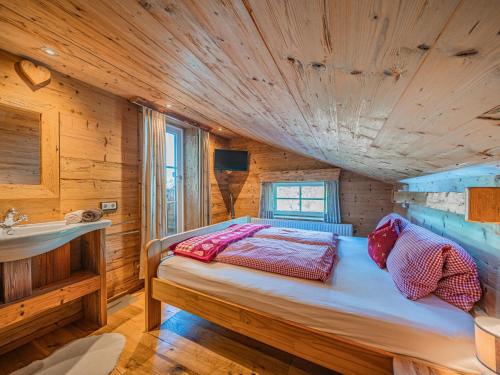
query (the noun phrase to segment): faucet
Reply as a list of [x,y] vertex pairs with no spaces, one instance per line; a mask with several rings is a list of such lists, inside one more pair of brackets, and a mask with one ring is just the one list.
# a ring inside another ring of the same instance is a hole
[[19,215],[17,220],[15,220],[15,215],[19,214],[18,213],[15,208],[10,208],[5,215],[4,220],[3,222],[0,222],[0,228],[6,229],[10,229],[14,226],[24,221],[28,221],[28,216],[26,215]]

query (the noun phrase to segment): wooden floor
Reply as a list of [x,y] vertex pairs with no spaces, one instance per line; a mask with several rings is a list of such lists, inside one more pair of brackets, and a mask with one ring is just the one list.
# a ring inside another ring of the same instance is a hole
[[144,333],[144,296],[142,291],[109,304],[108,325],[95,332],[86,322],[78,322],[59,329],[24,346],[0,357],[0,374],[7,374],[30,363],[35,360],[44,358],[54,351],[72,340],[92,334],[115,332],[123,334],[126,338],[126,345],[117,367],[111,375],[132,374],[201,374],[240,374],[299,375],[312,374],[331,375],[335,373],[283,352],[213,324],[186,312],[170,306],[163,306],[163,324],[160,330]]

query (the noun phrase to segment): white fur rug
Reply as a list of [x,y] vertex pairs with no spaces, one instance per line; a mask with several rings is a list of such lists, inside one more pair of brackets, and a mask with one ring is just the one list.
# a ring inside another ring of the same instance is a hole
[[69,375],[107,375],[114,369],[125,344],[125,337],[117,333],[107,333],[101,335],[85,337],[72,342],[59,349],[45,359],[36,361],[27,366],[12,373],[12,375],[60,375],[64,374]]

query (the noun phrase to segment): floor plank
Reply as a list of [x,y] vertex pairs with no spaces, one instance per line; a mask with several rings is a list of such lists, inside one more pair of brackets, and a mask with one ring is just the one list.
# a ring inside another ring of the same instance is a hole
[[143,333],[144,321],[144,293],[140,291],[111,303],[108,309],[108,325],[98,330],[94,330],[94,325],[80,321],[61,328],[0,357],[0,374],[7,374],[30,363],[35,360],[44,358],[54,351],[75,339],[89,335],[110,332],[117,332],[123,334],[127,340],[118,364],[111,375],[148,374],[202,375],[215,374],[240,375],[304,375],[308,374],[331,375],[336,373],[286,353],[243,336],[171,306],[162,305],[162,328],[148,333]]

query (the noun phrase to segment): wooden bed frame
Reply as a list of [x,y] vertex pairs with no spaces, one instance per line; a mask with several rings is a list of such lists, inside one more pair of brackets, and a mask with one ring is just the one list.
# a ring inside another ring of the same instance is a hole
[[435,374],[448,375],[457,373],[420,360],[405,357],[357,343],[339,336],[317,330],[256,310],[220,299],[157,277],[157,271],[162,258],[162,253],[165,253],[170,245],[193,236],[206,234],[224,229],[232,224],[250,222],[251,217],[242,217],[160,239],[152,240],[145,246],[144,251],[147,258],[145,284],[145,318],[146,332],[161,326],[161,302],[175,306],[217,324],[317,364],[344,374],[391,374],[396,373],[408,375],[415,374]]

